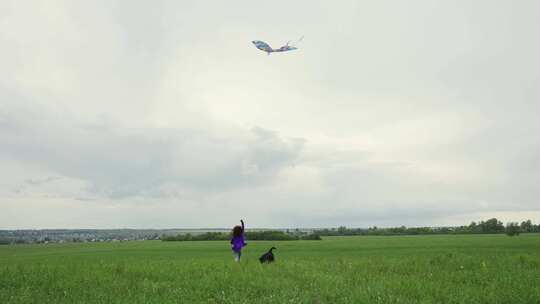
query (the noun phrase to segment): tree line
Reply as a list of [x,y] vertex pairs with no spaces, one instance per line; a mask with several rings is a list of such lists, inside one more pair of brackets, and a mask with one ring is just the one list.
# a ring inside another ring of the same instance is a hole
[[[246,231],[245,236],[246,240],[277,240],[281,241],[294,240],[321,240],[320,234],[314,233],[289,233],[281,231]],[[217,232],[206,232],[208,233],[197,234],[193,235],[189,233],[185,234],[171,235],[163,235],[161,238],[162,241],[202,241],[225,240],[229,240],[233,237],[231,233]]]
[[[513,236],[523,233],[540,233],[540,224],[534,224],[529,220],[504,224],[496,218],[492,218],[485,221],[473,222],[466,226],[443,227],[407,227],[403,226],[386,228],[373,227],[367,228],[349,228],[342,226],[337,228],[317,229],[310,232],[297,230],[277,231],[246,231],[245,235],[247,240],[320,240],[322,236],[372,235],[384,236],[401,235],[448,234],[505,234]],[[88,241],[88,238],[79,238],[81,232],[90,233],[85,230],[70,230],[60,231],[65,238],[56,238],[53,230],[37,231],[0,231],[0,245],[32,243],[45,243],[57,241],[75,242]],[[129,230],[130,236],[129,238],[124,235],[119,239],[101,239],[90,239],[90,241],[101,241],[106,240],[111,241],[140,239],[145,240],[186,241],[231,240],[231,233],[225,232],[210,232],[198,234],[181,234],[174,235],[166,234],[158,235],[155,230],[144,231],[134,230]],[[96,230],[100,234],[106,233],[109,238],[111,232]],[[138,237],[130,237],[134,234]],[[116,233],[111,235],[115,237]]]
[[[450,227],[408,227],[404,226],[385,228],[372,227],[368,228],[349,228],[342,226],[336,228],[316,229],[312,233],[293,231],[294,232],[274,231],[250,231],[245,233],[246,240],[320,240],[322,236],[342,236],[365,235],[390,236],[397,235],[420,235],[453,234],[501,234],[505,233],[511,236],[519,235],[521,233],[540,233],[540,225],[534,225],[529,219],[520,223],[514,222],[510,222],[505,225],[499,220],[494,217],[485,221],[476,222],[472,221],[469,225]],[[201,234],[191,234],[163,235],[160,240],[167,241],[200,241],[223,240],[230,240],[232,236],[231,233],[217,232],[208,232]]]
[[476,222],[472,222],[468,225],[464,226],[448,227],[408,227],[404,226],[387,228],[379,228],[375,226],[368,228],[348,228],[344,226],[332,229],[321,229],[314,232],[321,236],[335,236],[358,235],[377,235],[381,236],[388,235],[409,235],[432,234],[498,234],[505,233],[512,236],[522,233],[540,233],[540,225],[534,225],[529,219],[520,223],[516,222],[510,222],[505,225],[496,218],[492,218],[485,221]]

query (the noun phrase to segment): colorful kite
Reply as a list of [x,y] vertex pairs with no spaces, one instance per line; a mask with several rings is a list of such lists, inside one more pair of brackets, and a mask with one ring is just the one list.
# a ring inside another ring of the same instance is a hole
[[[266,43],[262,41],[256,40],[252,41],[252,42],[259,50],[267,52],[268,56],[270,53],[277,52],[283,52],[288,51],[295,50],[298,48],[297,47],[289,45],[290,41],[285,45],[279,48],[275,49],[270,46]],[[296,42],[300,42],[303,38],[303,35],[302,37]]]

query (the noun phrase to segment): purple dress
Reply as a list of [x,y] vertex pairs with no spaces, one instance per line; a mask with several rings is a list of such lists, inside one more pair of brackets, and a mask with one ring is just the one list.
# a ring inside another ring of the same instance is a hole
[[241,250],[246,244],[244,240],[244,237],[243,232],[240,236],[234,237],[232,238],[231,242],[233,251],[237,252],[241,251]]
[[232,246],[231,246],[233,251],[236,252],[240,252],[242,249],[246,244],[244,238],[244,225],[242,222],[242,233],[238,236],[233,237],[230,242]]

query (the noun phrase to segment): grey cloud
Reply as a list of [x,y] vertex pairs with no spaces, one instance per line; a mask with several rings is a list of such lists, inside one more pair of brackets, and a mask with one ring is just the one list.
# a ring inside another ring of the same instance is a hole
[[[281,138],[277,133],[258,127],[251,130],[237,130],[238,134],[217,134],[207,130],[144,128],[133,129],[112,124],[77,124],[65,113],[56,113],[8,110],[4,109],[0,118],[4,125],[0,132],[0,143],[4,148],[0,154],[22,161],[44,166],[53,172],[69,177],[88,181],[90,192],[98,195],[112,197],[122,197],[140,195],[156,196],[168,188],[175,187],[183,191],[206,191],[210,192],[256,184],[272,178],[282,167],[292,165],[302,151],[303,140]],[[52,179],[30,179],[29,184],[40,184]],[[56,116],[62,116],[62,120],[57,120]]]

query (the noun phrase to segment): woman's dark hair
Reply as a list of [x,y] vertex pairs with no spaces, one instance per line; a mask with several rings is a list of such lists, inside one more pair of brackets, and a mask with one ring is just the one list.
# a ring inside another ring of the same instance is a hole
[[242,232],[242,227],[237,225],[233,229],[233,237],[236,237],[241,236],[241,235],[243,231]]

